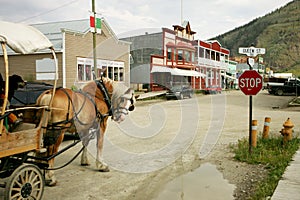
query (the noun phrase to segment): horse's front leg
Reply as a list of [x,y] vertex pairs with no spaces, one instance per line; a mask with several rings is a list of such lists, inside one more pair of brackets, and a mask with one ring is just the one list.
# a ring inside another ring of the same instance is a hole
[[106,129],[107,123],[107,118],[101,123],[100,124],[100,130],[98,134],[97,135],[97,150],[96,163],[96,167],[99,171],[104,172],[109,172],[110,170],[107,164],[103,161],[102,154],[103,147],[104,135]]

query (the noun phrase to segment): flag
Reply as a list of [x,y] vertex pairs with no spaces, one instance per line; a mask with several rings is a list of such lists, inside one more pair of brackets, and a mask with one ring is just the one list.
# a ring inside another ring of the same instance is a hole
[[92,16],[90,16],[90,31],[94,33],[96,30],[96,34],[97,33],[101,34],[101,20],[100,18],[96,18]]

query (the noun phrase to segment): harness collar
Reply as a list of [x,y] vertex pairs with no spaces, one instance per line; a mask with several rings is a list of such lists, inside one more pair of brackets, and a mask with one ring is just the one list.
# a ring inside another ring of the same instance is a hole
[[108,116],[112,116],[113,114],[112,109],[111,100],[108,94],[108,92],[103,82],[102,77],[98,80],[95,80],[95,82],[97,86],[101,91],[104,97],[104,100],[106,104],[109,109],[108,114]]

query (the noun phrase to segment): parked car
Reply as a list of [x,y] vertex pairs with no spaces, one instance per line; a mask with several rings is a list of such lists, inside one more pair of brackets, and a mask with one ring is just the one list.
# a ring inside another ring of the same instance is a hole
[[285,82],[284,84],[280,85],[268,85],[268,90],[269,94],[273,94],[281,96],[284,95],[295,95],[299,96],[300,90],[300,80],[295,79],[291,79],[291,80]]
[[182,99],[186,97],[188,98],[192,98],[194,90],[193,92],[193,88],[192,90],[191,86],[187,85],[181,86],[183,85],[176,85],[167,90],[166,94],[166,98],[167,100],[172,99]]
[[222,89],[222,88],[217,85],[212,85],[205,88],[205,94],[216,94],[221,93]]

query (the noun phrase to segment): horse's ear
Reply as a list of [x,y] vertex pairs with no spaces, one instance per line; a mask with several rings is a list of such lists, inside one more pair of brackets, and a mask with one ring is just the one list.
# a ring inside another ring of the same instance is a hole
[[127,91],[123,94],[125,95],[122,95],[123,97],[127,99],[131,99],[134,92],[133,89],[129,88],[130,89],[126,90]]

